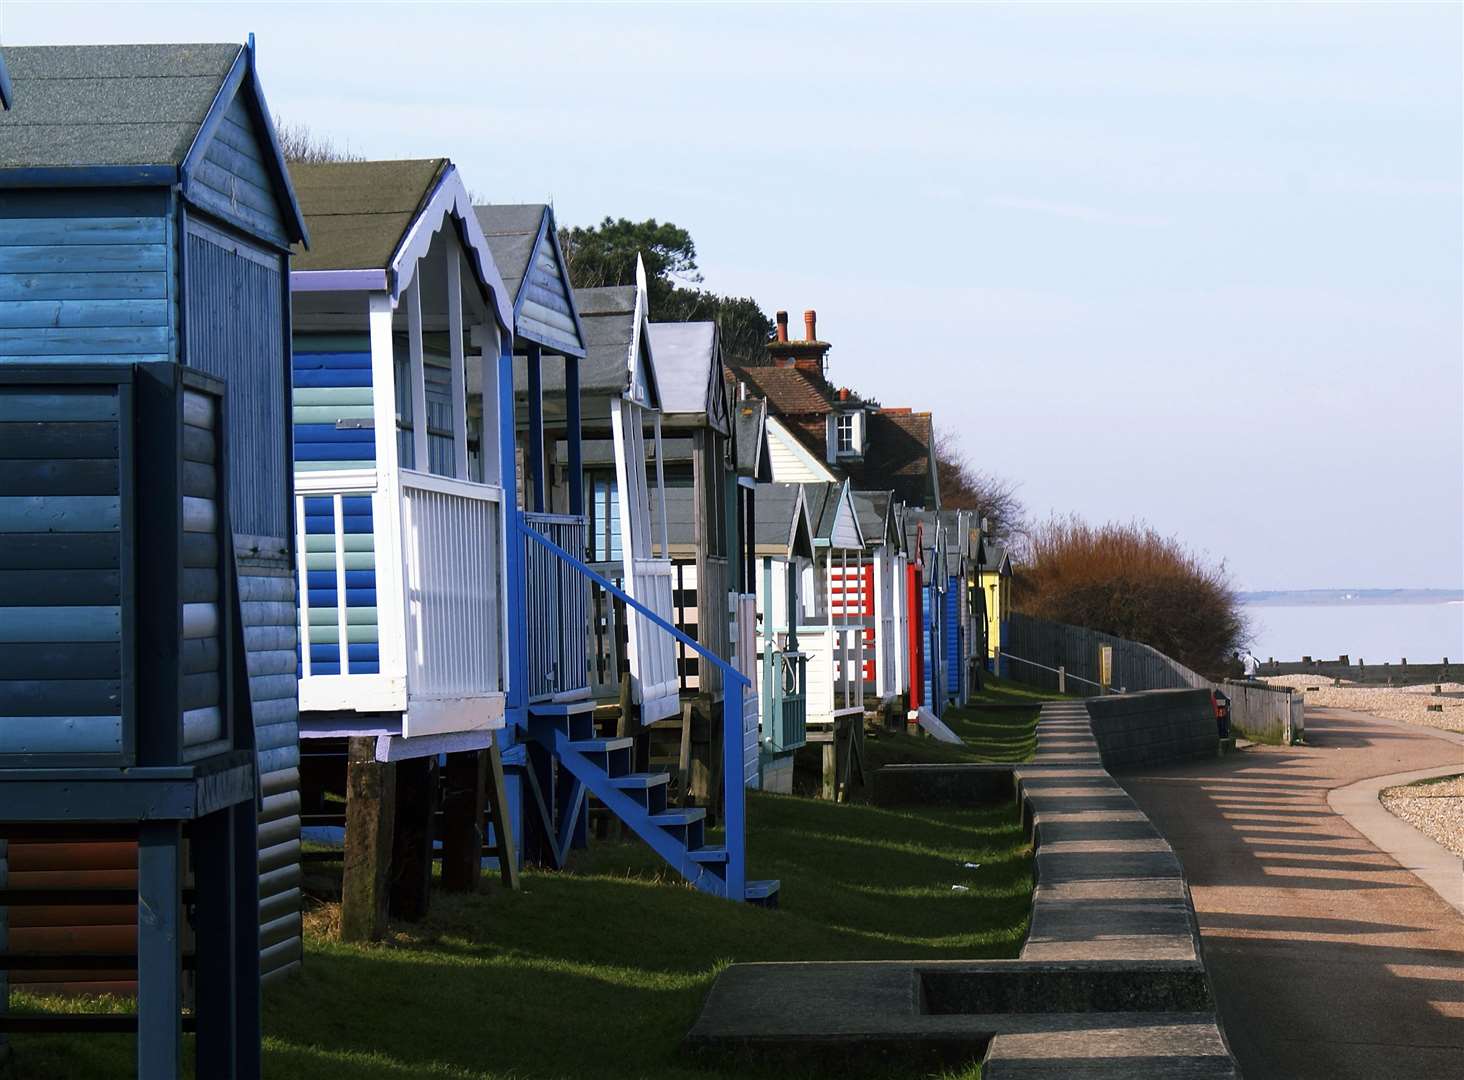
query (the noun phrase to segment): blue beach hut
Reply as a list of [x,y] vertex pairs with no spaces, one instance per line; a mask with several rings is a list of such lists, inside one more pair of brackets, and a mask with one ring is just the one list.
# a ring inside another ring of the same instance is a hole
[[[209,575],[184,576],[203,591],[186,611],[193,620],[181,658],[195,745],[251,744],[258,771],[259,964],[268,977],[298,965],[300,946],[294,587],[291,569],[288,272],[291,248],[307,238],[261,90],[252,43],[6,48],[9,108],[0,114],[0,367],[70,369],[175,365],[210,382],[190,392],[222,399],[228,438],[216,451],[226,467],[210,489],[201,468],[186,468],[177,479],[198,522],[209,520],[206,491],[222,492],[232,538],[219,558],[238,608],[231,613],[225,594],[208,594]],[[135,878],[136,839],[74,844],[50,871],[73,888]],[[77,951],[131,953],[131,914],[104,906],[76,908],[68,939]],[[125,700],[89,704],[92,717],[122,716],[124,723],[67,723],[68,751],[108,756],[124,750]],[[227,653],[205,641],[237,616],[239,727],[224,726]],[[0,567],[33,570],[20,529],[0,524]],[[14,839],[0,870],[14,883],[35,872],[36,845]],[[40,624],[15,616],[4,652],[13,657]],[[125,987],[134,976],[121,960],[107,975],[94,968],[84,980]],[[0,716],[18,699],[17,673],[0,670]],[[12,915],[10,950],[23,949],[33,924],[17,908]],[[151,374],[140,385],[183,385],[179,377]],[[51,969],[59,982],[78,981],[59,958]],[[0,595],[0,610],[16,614],[17,594]],[[78,606],[66,615],[74,640]],[[149,439],[163,419],[139,427]]]

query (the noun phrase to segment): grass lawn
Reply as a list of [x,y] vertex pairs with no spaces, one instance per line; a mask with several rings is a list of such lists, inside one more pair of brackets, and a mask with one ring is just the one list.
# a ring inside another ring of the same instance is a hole
[[[404,1080],[408,1078],[661,1077],[707,1080],[717,1075],[681,1060],[677,1050],[718,970],[735,961],[1014,957],[1026,934],[1031,888],[1031,854],[1013,807],[898,810],[755,793],[749,797],[750,875],[782,880],[781,909],[771,911],[714,900],[683,885],[642,844],[593,842],[564,873],[528,871],[517,894],[488,884],[475,896],[435,895],[431,917],[421,923],[394,925],[391,940],[375,946],[343,945],[334,939],[335,906],[319,905],[307,916],[306,961],[302,975],[267,991],[265,1013],[265,1076],[287,1080]],[[15,1037],[15,1078],[131,1076],[132,1039],[123,1036]],[[1036,710],[982,710],[979,705],[949,718],[971,746],[939,749],[966,755],[956,760],[1019,760],[1031,751]],[[927,759],[915,753],[940,745],[902,735],[877,740],[882,761]],[[130,1000],[107,1006],[130,1011]]]

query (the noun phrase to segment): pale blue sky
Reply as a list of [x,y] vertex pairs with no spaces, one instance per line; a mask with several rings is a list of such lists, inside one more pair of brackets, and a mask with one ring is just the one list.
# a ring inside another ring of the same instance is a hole
[[1092,520],[1140,517],[1229,562],[1241,587],[1449,586],[1464,578],[1464,272],[1461,268],[1461,9],[1459,5],[742,6],[80,5],[2,2],[0,43],[256,39],[273,109],[372,157],[450,155],[473,187],[495,201],[553,200],[561,223],[590,223],[607,214],[670,219],[693,232],[709,288],[757,297],[768,310],[818,308],[820,335],[834,342],[831,376],[889,404],[932,409],[980,465],[1017,480],[1034,513],[1075,511]]

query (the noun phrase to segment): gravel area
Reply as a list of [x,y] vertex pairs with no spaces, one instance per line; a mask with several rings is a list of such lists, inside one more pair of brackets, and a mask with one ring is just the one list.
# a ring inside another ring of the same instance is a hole
[[1386,809],[1457,855],[1464,857],[1464,775],[1433,781],[1423,781],[1415,784],[1385,789],[1380,795],[1380,800]]
[[[1457,732],[1464,732],[1464,682],[1441,683],[1442,695],[1434,695],[1434,684],[1395,687],[1363,686],[1344,681],[1335,687],[1332,679],[1312,675],[1300,674],[1268,677],[1266,683],[1303,689],[1307,705],[1349,709],[1385,718]],[[1442,706],[1442,711],[1429,711],[1429,705]]]

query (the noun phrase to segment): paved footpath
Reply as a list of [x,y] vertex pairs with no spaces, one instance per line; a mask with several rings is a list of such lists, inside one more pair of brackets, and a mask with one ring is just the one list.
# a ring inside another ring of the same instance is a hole
[[1223,759],[1132,773],[1118,778],[1179,854],[1188,877],[1225,1032],[1246,1080],[1434,1080],[1464,1076],[1464,916],[1377,848],[1328,806],[1327,791],[1375,776],[1464,763],[1464,747],[1427,732],[1350,712],[1307,709],[1305,747],[1255,747]]

